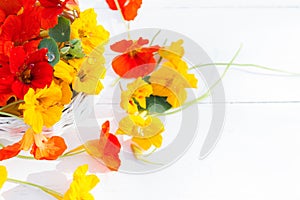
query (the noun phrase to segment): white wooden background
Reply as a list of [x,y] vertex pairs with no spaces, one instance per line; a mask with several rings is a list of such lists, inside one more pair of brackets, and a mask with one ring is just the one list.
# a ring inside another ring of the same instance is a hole
[[[118,200],[122,199],[143,200],[157,199],[208,200],[263,200],[300,199],[300,103],[287,101],[300,101],[300,77],[273,76],[249,73],[234,68],[230,71],[223,82],[225,89],[227,105],[226,122],[221,139],[213,153],[203,161],[198,158],[206,129],[205,124],[210,122],[206,115],[209,111],[209,105],[199,105],[201,110],[199,123],[204,123],[203,127],[191,148],[183,158],[170,167],[157,173],[137,176],[117,173],[104,174],[96,170],[98,163],[86,156],[80,156],[61,161],[47,162],[21,161],[14,159],[0,163],[7,166],[11,177],[37,182],[61,191],[67,189],[66,180],[71,178],[72,171],[80,164],[89,163],[93,172],[99,172],[101,183],[92,191],[97,199]],[[135,22],[132,23],[132,28],[143,28],[152,27],[170,29],[186,35],[201,45],[214,62],[228,62],[242,42],[244,47],[236,62],[243,63],[254,63],[285,70],[300,72],[300,0],[294,0],[149,0],[144,0],[144,3]],[[124,31],[124,27],[117,12],[109,11],[103,0],[81,0],[82,8],[93,7],[97,10],[100,22],[114,35]],[[17,187],[11,184],[6,184],[1,192],[2,198],[9,200],[16,199],[52,199],[46,197],[44,193],[28,187]],[[65,136],[76,146],[70,130]],[[249,70],[268,74],[268,72],[251,69]]]

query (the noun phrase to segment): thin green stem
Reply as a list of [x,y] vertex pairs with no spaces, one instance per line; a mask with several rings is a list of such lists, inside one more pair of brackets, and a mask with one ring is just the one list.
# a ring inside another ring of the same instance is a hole
[[148,164],[157,165],[165,165],[162,163],[157,163],[147,160],[141,157],[145,157],[143,156],[136,156],[137,159]]
[[110,86],[114,87],[117,86],[115,85],[119,83],[119,81],[123,78],[119,77],[112,83],[112,85]]
[[[164,57],[160,56],[156,64],[155,69],[157,69],[161,62],[162,62],[163,58]],[[163,44],[164,46],[167,42],[167,39],[166,38]]]
[[11,117],[22,120],[23,119],[15,115],[9,113],[3,112],[0,111],[0,115],[7,116],[7,117]]
[[[230,65],[240,67],[253,67],[261,69],[275,72],[284,73],[290,75],[300,76],[300,73],[291,72],[283,70],[271,68],[265,66],[253,64],[241,63],[233,63]],[[202,64],[191,67],[189,70],[210,66],[225,66],[229,64],[227,63],[209,63],[205,64]]]
[[114,0],[115,3],[118,10],[119,11],[123,21],[125,25],[125,27],[128,33],[128,39],[130,39],[130,32],[129,34],[130,27],[128,23],[127,25],[125,18],[123,14],[119,3],[118,0]]
[[33,183],[28,182],[15,179],[9,178],[8,177],[7,181],[13,183],[25,185],[31,186],[42,190],[43,191],[59,200],[62,200],[63,198],[63,194],[62,194],[50,189],[43,186],[38,185]]
[[161,32],[161,30],[159,30],[154,36],[151,41],[149,45],[150,46],[152,46],[154,42],[157,37]]
[[[87,151],[84,149],[82,150],[81,150],[74,152],[68,152],[59,157],[60,158],[65,158],[70,157],[81,154]],[[29,156],[17,155],[19,156],[15,156],[20,159],[30,160],[34,160],[35,158],[33,156]]]
[[17,155],[16,157],[20,159],[29,160],[33,160],[36,159],[32,156],[29,156]]
[[169,112],[164,113],[160,113],[154,115],[156,116],[164,116],[173,114],[177,113],[198,102],[204,99],[205,99],[210,96],[211,90],[213,90],[223,79],[227,73],[229,69],[232,65],[232,64],[239,54],[242,48],[242,44],[229,63],[227,63],[227,65],[224,71],[219,79],[211,86],[208,89],[204,94],[197,98],[184,104],[179,108]]
[[86,152],[85,148],[84,150],[81,150],[77,152],[71,153],[67,153],[61,156],[60,158],[64,158],[73,156],[81,154],[85,152]]
[[2,110],[4,110],[12,106],[17,104],[24,103],[24,100],[18,100],[20,101],[13,102],[7,105],[0,108],[0,112]]

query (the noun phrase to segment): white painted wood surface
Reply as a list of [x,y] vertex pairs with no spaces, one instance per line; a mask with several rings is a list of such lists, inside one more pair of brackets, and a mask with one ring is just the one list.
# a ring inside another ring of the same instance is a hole
[[[117,173],[102,174],[98,172],[101,182],[93,191],[96,199],[115,199],[150,200],[154,199],[195,200],[203,199],[208,200],[280,200],[284,199],[295,200],[300,198],[300,126],[299,122],[300,104],[284,102],[279,104],[278,101],[300,101],[300,77],[283,77],[246,73],[235,68],[228,73],[223,82],[228,102],[261,102],[274,101],[278,103],[258,103],[228,104],[223,135],[215,150],[209,157],[202,161],[198,160],[199,153],[209,122],[209,105],[200,105],[200,116],[199,123],[203,124],[203,129],[199,130],[199,135],[186,155],[171,167],[157,173],[137,176]],[[242,42],[244,46],[242,52],[236,61],[240,63],[253,63],[290,71],[300,72],[300,0],[194,0],[144,0],[143,6],[136,21],[132,23],[132,28],[140,28],[155,27],[169,29],[185,34],[201,45],[215,62],[228,62]],[[66,178],[70,179],[72,171],[80,164],[89,163],[93,172],[97,171],[98,163],[86,156],[80,156],[60,161],[48,162],[26,161],[14,159],[0,163],[8,167],[10,176],[43,184],[63,192],[66,188]],[[92,6],[96,8],[100,22],[114,35],[124,32],[124,27],[117,12],[108,11],[105,3],[100,1],[82,0],[82,7],[86,8]],[[19,199],[52,199],[43,193],[29,187],[17,187],[11,184],[6,184],[0,194],[6,200]],[[71,130],[66,134],[67,140],[75,146],[80,142],[73,139],[75,132]],[[249,70],[261,73],[270,73],[250,68]]]

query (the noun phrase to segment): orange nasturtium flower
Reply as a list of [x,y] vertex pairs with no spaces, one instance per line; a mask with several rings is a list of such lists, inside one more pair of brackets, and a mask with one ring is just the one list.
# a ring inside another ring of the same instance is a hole
[[114,58],[112,62],[112,67],[116,74],[123,78],[132,78],[143,77],[151,73],[155,68],[157,62],[154,57],[154,53],[158,51],[159,46],[142,47],[150,42],[148,40],[140,37],[137,41],[129,40],[123,40],[111,45],[111,49],[114,51],[122,54]]
[[0,190],[7,179],[8,175],[8,174],[5,166],[0,166]]
[[111,170],[116,171],[118,170],[121,164],[121,161],[118,154],[119,154],[121,146],[116,136],[110,133],[109,134],[110,129],[110,125],[109,121],[105,121],[107,122],[103,123],[102,128],[100,135],[100,140],[93,140],[89,141],[84,144],[88,153],[93,156],[102,160],[106,166],[107,167]]
[[50,138],[45,137],[44,135],[35,133],[30,127],[25,133],[20,141],[12,145],[4,147],[5,148],[0,149],[0,161],[3,160],[11,158],[19,154],[20,151],[23,150],[27,151],[31,149],[31,154],[38,160],[54,160],[58,158],[59,156],[63,154],[67,147],[62,137],[54,136]]
[[134,20],[137,15],[137,12],[140,7],[141,7],[142,1],[143,0],[106,0],[110,8],[110,9],[114,10],[118,10],[118,6],[115,3],[115,1],[117,1],[119,5],[123,16],[125,20],[130,21],[130,20]]
[[63,200],[78,200],[82,199],[87,200],[94,200],[94,198],[90,192],[90,190],[94,188],[99,182],[99,178],[95,175],[86,175],[86,174],[88,170],[88,165],[84,165],[77,168],[73,175],[73,181],[70,186],[68,190],[64,195]]

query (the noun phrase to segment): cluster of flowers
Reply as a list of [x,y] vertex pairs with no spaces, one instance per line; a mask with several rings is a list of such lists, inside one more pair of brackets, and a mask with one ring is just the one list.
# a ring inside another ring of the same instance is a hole
[[112,50],[121,54],[114,58],[112,62],[112,66],[116,74],[125,79],[134,80],[127,85],[127,89],[121,92],[121,100],[120,107],[126,111],[128,115],[119,121],[119,127],[116,134],[130,136],[132,141],[131,146],[134,154],[138,157],[152,148],[159,148],[162,144],[162,134],[164,131],[164,126],[160,119],[154,115],[164,113],[173,108],[177,108],[183,105],[187,98],[187,88],[196,88],[198,80],[193,74],[188,73],[189,66],[183,59],[184,51],[183,44],[183,40],[179,40],[170,44],[170,46],[149,46],[149,40],[141,38],[137,40],[123,40],[110,46]]
[[[97,15],[92,8],[81,12],[77,0],[12,0],[0,2],[0,112],[1,116],[16,117],[23,120],[29,126],[20,141],[0,149],[0,161],[17,156],[23,150],[30,151],[34,158],[40,160],[54,160],[60,157],[74,155],[85,151],[101,159],[110,170],[118,170],[121,163],[119,156],[121,146],[117,137],[109,132],[110,128],[109,120],[103,123],[100,133],[100,139],[88,141],[84,144],[64,154],[67,147],[63,138],[58,136],[46,137],[42,132],[44,127],[51,127],[60,120],[65,105],[69,104],[78,93],[84,93],[90,95],[99,94],[103,87],[100,79],[104,78],[106,70],[104,66],[105,60],[103,56],[104,46],[109,38],[109,32],[96,22]],[[0,189],[7,180],[7,182],[23,184],[36,187],[58,199],[95,199],[89,191],[100,181],[96,175],[86,175],[89,166],[85,165],[77,168],[73,177],[73,181],[64,195],[45,187],[23,181],[9,178],[5,166],[0,166]],[[143,0],[105,0],[111,10],[119,10],[124,20],[129,21],[135,19],[138,10],[141,6]]]
[[[38,0],[13,0],[0,3],[0,19],[1,25],[0,44],[0,86],[0,99],[1,113],[21,117],[29,127],[19,142],[0,150],[0,160],[16,156],[22,150],[31,150],[31,154],[37,159],[45,159],[50,160],[57,159],[67,148],[63,138],[56,136],[48,138],[42,134],[43,127],[51,127],[60,120],[65,105],[70,103],[74,95],[79,92],[90,94],[98,94],[103,87],[99,79],[103,78],[105,73],[103,50],[103,43],[109,39],[109,33],[102,26],[97,24],[96,13],[91,9],[80,12],[77,1],[72,0]],[[89,59],[97,56],[97,62],[91,66]]]
[[[102,26],[97,24],[96,13],[91,9],[80,12],[77,0],[13,0],[0,3],[0,86],[0,111],[2,115],[21,117],[29,127],[19,142],[1,149],[0,154],[0,161],[18,155],[21,150],[31,150],[31,154],[37,159],[55,160],[64,153],[67,147],[63,138],[56,136],[48,138],[42,134],[43,127],[51,127],[60,120],[65,105],[70,103],[76,93],[97,94],[104,88],[99,79],[103,79],[106,71],[104,65],[105,61],[103,54],[105,42],[109,39],[109,33]],[[143,1],[122,1],[106,0],[112,10],[120,10],[125,20],[133,20]]]

